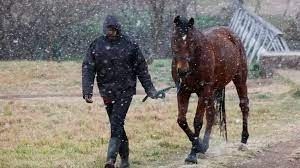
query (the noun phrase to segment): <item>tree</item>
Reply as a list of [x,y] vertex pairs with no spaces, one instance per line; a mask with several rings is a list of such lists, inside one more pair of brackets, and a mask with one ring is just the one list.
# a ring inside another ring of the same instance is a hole
[[258,14],[259,14],[259,13],[261,9],[261,0],[256,0],[256,3],[254,12]]
[[71,2],[62,0],[58,1],[51,0],[45,1],[40,1],[30,0],[26,1],[18,0],[13,1],[7,0],[2,0],[0,10],[1,33],[0,40],[1,48],[0,59],[6,58],[11,59],[19,58],[36,59],[35,55],[37,54],[50,60],[52,60],[52,56],[56,54],[58,48],[60,48],[65,38],[71,37],[70,32],[66,31],[68,27],[79,23],[93,16],[103,9],[103,5],[105,1],[89,0],[74,0]]
[[151,13],[151,28],[150,26],[151,31],[151,35],[154,43],[153,42],[152,50],[154,54],[154,55],[159,56],[163,53],[160,51],[160,47],[163,42],[163,38],[164,34],[163,32],[164,18],[163,18],[165,10],[165,1],[163,0],[149,0],[150,9]]
[[232,9],[232,13],[233,12],[237,9],[244,5],[244,0],[231,0],[231,5],[230,5]]
[[189,4],[183,0],[82,0],[75,0],[71,1],[59,0],[43,0],[39,1],[31,0],[0,0],[0,59],[46,59],[51,60],[55,59],[64,53],[68,53],[68,55],[79,55],[86,51],[87,46],[98,33],[103,17],[108,14],[112,14],[119,15],[122,20],[124,31],[130,35],[132,35],[134,40],[142,44],[147,53],[156,57],[164,57],[170,55],[170,36],[172,31],[173,19],[177,14],[187,16],[187,8]]
[[283,17],[286,17],[288,11],[290,6],[291,0],[287,0],[286,3],[286,7],[283,14]]

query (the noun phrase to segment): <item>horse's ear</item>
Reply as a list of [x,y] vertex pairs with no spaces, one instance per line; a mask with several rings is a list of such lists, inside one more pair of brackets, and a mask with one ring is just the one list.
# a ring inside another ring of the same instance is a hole
[[179,15],[175,17],[174,22],[177,26],[180,20],[180,16]]
[[190,27],[193,27],[194,23],[194,18],[191,18],[188,23],[189,28]]

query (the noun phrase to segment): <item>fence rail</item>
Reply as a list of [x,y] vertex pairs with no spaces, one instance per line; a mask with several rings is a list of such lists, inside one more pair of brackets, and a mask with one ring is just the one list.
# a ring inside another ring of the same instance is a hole
[[258,62],[260,58],[262,52],[268,51],[279,52],[286,52],[290,50],[286,42],[283,38],[283,32],[282,32],[274,26],[259,16],[245,8],[241,5],[235,12],[230,22],[229,26],[241,39],[245,47],[248,60],[249,64]]

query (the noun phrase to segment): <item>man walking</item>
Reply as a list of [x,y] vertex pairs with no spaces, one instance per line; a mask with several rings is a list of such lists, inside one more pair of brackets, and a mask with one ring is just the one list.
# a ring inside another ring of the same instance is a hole
[[95,76],[100,94],[103,99],[109,119],[111,128],[111,137],[109,143],[105,168],[114,168],[118,152],[122,160],[121,162],[120,168],[125,168],[129,167],[129,148],[128,139],[124,127],[124,121],[132,99],[133,95],[136,94],[136,83],[138,78],[148,96],[154,99],[159,98],[164,98],[165,94],[162,92],[157,92],[151,80],[146,62],[137,44],[132,42],[129,38],[123,35],[121,31],[121,26],[116,17],[112,16],[107,16],[103,26],[104,35],[99,37],[92,42],[83,61],[82,68],[82,83],[83,97],[87,103],[92,103],[93,87]]

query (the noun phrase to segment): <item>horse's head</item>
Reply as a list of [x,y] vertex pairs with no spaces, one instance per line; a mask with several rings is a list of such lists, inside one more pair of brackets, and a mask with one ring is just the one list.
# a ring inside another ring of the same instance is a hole
[[178,75],[182,77],[189,73],[190,71],[190,66],[189,64],[192,58],[192,50],[191,45],[193,41],[193,35],[192,31],[194,27],[194,19],[192,18],[188,20],[188,19],[178,16],[174,18],[174,29],[171,42],[172,50],[174,54],[174,59],[177,70]]

